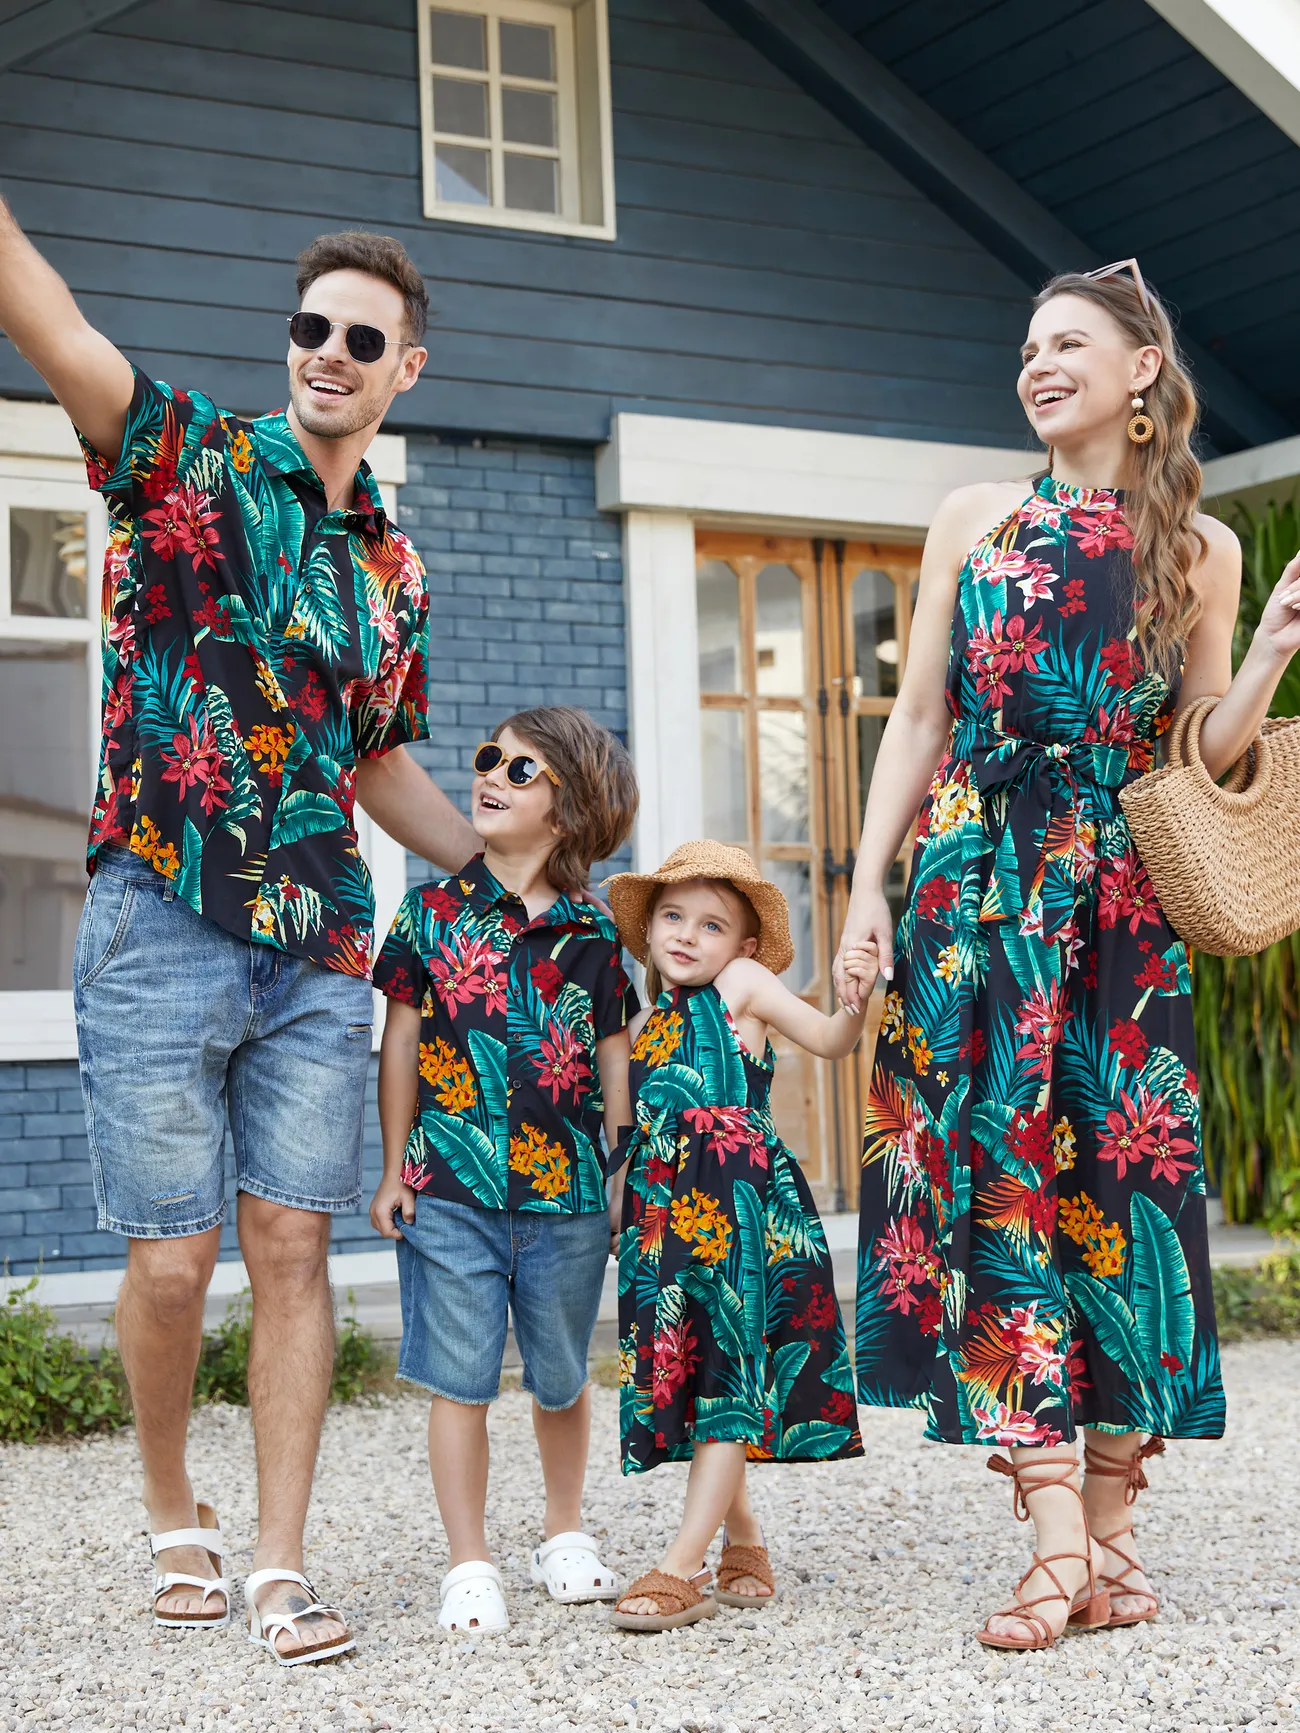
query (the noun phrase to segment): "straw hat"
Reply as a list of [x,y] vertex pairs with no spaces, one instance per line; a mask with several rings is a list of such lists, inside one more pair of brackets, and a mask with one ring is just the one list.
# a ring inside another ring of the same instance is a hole
[[757,961],[776,974],[782,974],[794,960],[794,948],[790,937],[788,903],[778,886],[761,878],[748,851],[705,839],[682,844],[671,853],[657,872],[650,874],[620,873],[607,880],[609,898],[623,942],[639,962],[646,962],[648,917],[651,900],[658,886],[698,879],[716,879],[726,881],[752,905],[759,922]]

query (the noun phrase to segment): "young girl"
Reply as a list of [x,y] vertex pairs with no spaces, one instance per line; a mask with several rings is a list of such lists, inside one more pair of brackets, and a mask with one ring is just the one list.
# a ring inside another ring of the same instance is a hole
[[509,1310],[523,1361],[547,1493],[541,1539],[531,1558],[531,1578],[562,1603],[613,1598],[617,1587],[580,1520],[590,1421],[586,1360],[611,1246],[601,1129],[612,1149],[629,1120],[627,1015],[636,1009],[612,922],[600,906],[582,900],[592,861],[610,857],[627,838],[637,807],[636,777],[623,745],[582,711],[554,706],[512,715],[474,754],[472,821],[484,848],[460,873],[407,894],[376,966],[375,983],[389,998],[378,1082],[385,1171],[371,1206],[372,1225],[396,1243],[404,1328],[397,1376],[430,1391],[429,1458],[452,1565],[442,1582],[439,1622],[446,1629],[484,1633],[508,1628],[502,1580],[490,1555],[485,1526],[488,1463],[487,1406],[497,1396]]
[[841,1058],[856,1046],[877,970],[874,950],[856,951],[850,964],[864,1008],[827,1017],[794,996],[776,977],[793,959],[785,898],[741,849],[699,841],[682,846],[652,875],[619,874],[608,882],[623,944],[646,966],[650,1008],[633,1019],[630,1081],[634,1104],[619,1256],[622,1471],[633,1474],[672,1460],[692,1460],[682,1524],[659,1566],[630,1585],[611,1617],[622,1628],[656,1631],[693,1622],[717,1610],[702,1561],[720,1525],[725,1527],[716,1601],[751,1606],[775,1594],[773,1576],[745,1486],[745,1461],[825,1460],[861,1454],[845,1339],[823,1229],[798,1164],[774,1130],[768,1103],[774,1061],[768,1027],[824,1058]]

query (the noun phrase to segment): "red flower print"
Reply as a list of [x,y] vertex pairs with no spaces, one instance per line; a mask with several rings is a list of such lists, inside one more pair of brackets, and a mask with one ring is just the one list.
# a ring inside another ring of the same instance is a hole
[[1109,1029],[1109,1041],[1126,1065],[1138,1071],[1145,1064],[1149,1048],[1148,1040],[1138,1024],[1130,1019],[1119,1019]]
[[1171,1372],[1177,1372],[1184,1369],[1184,1364],[1180,1359],[1167,1351],[1162,1351],[1159,1360],[1161,1367]]
[[934,1338],[938,1335],[942,1320],[942,1303],[937,1293],[926,1293],[921,1297],[916,1314],[918,1328],[923,1337]]
[[306,681],[296,699],[292,701],[294,707],[309,721],[318,722],[323,719],[328,709],[328,697],[324,686],[315,670],[309,670]]
[[199,587],[204,599],[194,613],[194,623],[199,629],[209,631],[218,636],[227,636],[230,631],[230,622],[227,604],[212,597],[209,586],[201,581]]
[[176,783],[178,796],[182,798],[193,788],[202,785],[201,805],[206,813],[227,805],[220,795],[231,790],[231,783],[220,774],[224,761],[210,724],[206,720],[201,733],[194,717],[188,719],[189,733],[174,733],[170,749],[163,747],[160,755],[165,766],[162,781]]
[[653,1403],[656,1408],[663,1408],[671,1405],[677,1393],[694,1372],[699,1362],[699,1345],[687,1319],[662,1329],[654,1338],[652,1380]]
[[169,494],[161,505],[143,515],[142,533],[156,557],[166,561],[176,558],[178,550],[191,556],[194,572],[203,563],[215,570],[216,560],[225,558],[219,551],[218,511],[213,510],[210,496],[188,485],[180,485]]
[[1072,1393],[1077,1393],[1092,1387],[1087,1375],[1087,1367],[1083,1349],[1083,1341],[1079,1338],[1074,1338],[1071,1343],[1066,1358],[1066,1375]]
[[539,1043],[540,1055],[530,1055],[532,1063],[539,1073],[539,1089],[550,1091],[553,1104],[558,1104],[561,1092],[572,1094],[575,1104],[590,1091],[590,1068],[586,1062],[584,1049],[571,1029],[549,1020],[548,1037]]
[[1023,1109],[1017,1109],[1004,1137],[1004,1143],[1009,1152],[1030,1163],[1040,1173],[1042,1185],[1055,1175],[1055,1157],[1053,1147],[1053,1117],[1050,1108],[1032,1114]]
[[1127,919],[1130,932],[1136,936],[1143,922],[1159,926],[1161,918],[1160,909],[1148,876],[1135,849],[1129,848],[1122,857],[1102,862],[1099,886],[1098,917],[1102,928],[1112,928]]
[[828,1293],[821,1283],[813,1283],[807,1304],[799,1311],[791,1315],[789,1322],[792,1328],[811,1331],[825,1331],[834,1325],[837,1315],[836,1301],[833,1293]]
[[1128,549],[1133,546],[1132,534],[1118,509],[1113,508],[1107,511],[1091,511],[1080,515],[1082,527],[1069,530],[1070,536],[1078,542],[1080,550],[1088,558],[1099,558],[1112,548]]
[[1036,1232],[1050,1239],[1055,1230],[1058,1211],[1059,1200],[1056,1194],[1041,1190],[1029,1196],[1027,1207],[1030,1225]]
[[554,1003],[564,983],[564,974],[552,959],[546,958],[533,965],[530,971],[530,977],[538,993],[546,1003]]
[[503,998],[506,984],[504,976],[497,973],[494,966],[502,960],[502,954],[494,949],[486,938],[470,939],[454,934],[453,946],[438,940],[441,957],[430,959],[429,968],[435,989],[450,1017],[454,1018],[458,1004],[469,1004],[475,996],[484,996],[493,1005]]
[[959,888],[956,880],[938,878],[927,881],[918,888],[915,905],[917,914],[923,918],[932,919],[951,908],[956,902]]
[[1053,1050],[1073,1012],[1065,1010],[1063,985],[1054,981],[1047,992],[1039,988],[1022,1004],[1015,1025],[1017,1033],[1030,1036],[1030,1040],[1018,1050],[1017,1057],[1033,1060],[1028,1070],[1046,1079],[1051,1077]]
[[987,1044],[984,1032],[980,1029],[974,1029],[968,1042],[962,1044],[959,1049],[959,1057],[965,1058],[969,1057],[973,1066],[981,1065],[986,1056]]
[[389,996],[394,997],[408,1004],[416,1004],[416,995],[407,969],[403,965],[392,968],[385,981],[384,991]]
[[1106,1132],[1098,1147],[1098,1159],[1116,1162],[1116,1178],[1122,1180],[1129,1165],[1135,1166],[1154,1151],[1156,1140],[1153,1134],[1150,1097],[1140,1087],[1136,1104],[1124,1090],[1119,1093],[1123,1111],[1113,1110],[1106,1114]]
[[1149,956],[1145,965],[1134,977],[1135,985],[1141,988],[1147,988],[1163,994],[1172,994],[1176,987],[1176,972],[1172,964],[1168,963],[1162,958],[1153,954]]
[[831,1424],[846,1426],[852,1426],[856,1419],[856,1408],[850,1395],[843,1391],[834,1391],[822,1408],[820,1415],[821,1419]]
[[997,697],[1008,697],[1012,690],[1003,677],[1008,673],[1038,672],[1037,657],[1048,649],[1038,625],[1027,626],[1023,616],[1010,616],[1004,624],[1000,610],[995,612],[989,629],[976,626],[971,632],[966,651],[967,662],[976,678],[977,691]]
[[1197,1154],[1196,1141],[1174,1135],[1176,1131],[1186,1123],[1184,1119],[1173,1112],[1167,1101],[1159,1097],[1153,1104],[1151,1117],[1154,1130],[1154,1145],[1151,1153],[1153,1177],[1165,1180],[1174,1185],[1179,1185],[1184,1174],[1193,1171],[1196,1161],[1179,1161],[1179,1156]]
[[875,1244],[875,1262],[888,1271],[888,1286],[892,1290],[887,1307],[907,1316],[919,1305],[923,1296],[912,1292],[914,1288],[937,1290],[938,1263],[933,1245],[918,1220],[902,1215],[890,1222]]
[[426,886],[421,895],[422,906],[432,912],[438,919],[447,921],[454,920],[461,910],[462,903],[440,885]]
[[973,1405],[971,1412],[977,1426],[977,1441],[1012,1446],[1027,1445],[1053,1446],[1061,1442],[1062,1433],[1043,1422],[1039,1422],[1028,1411],[1011,1411],[1006,1404],[999,1402],[985,1408]]
[[171,618],[171,610],[167,600],[165,585],[160,582],[152,585],[144,592],[143,601],[145,605],[145,620],[150,625],[155,625],[163,620]]
[[1066,582],[1064,590],[1064,599],[1060,605],[1059,612],[1064,618],[1086,611],[1085,584],[1084,579],[1074,579]]
[[1140,661],[1134,645],[1126,640],[1115,639],[1106,643],[1100,653],[1099,660],[1112,683],[1121,688],[1128,689],[1134,684],[1140,671]]
[[708,1149],[717,1157],[720,1166],[725,1164],[727,1154],[747,1151],[751,1167],[768,1168],[766,1143],[760,1129],[751,1123],[748,1109],[730,1106],[721,1106],[708,1109],[686,1109],[682,1115],[699,1135],[709,1134]]

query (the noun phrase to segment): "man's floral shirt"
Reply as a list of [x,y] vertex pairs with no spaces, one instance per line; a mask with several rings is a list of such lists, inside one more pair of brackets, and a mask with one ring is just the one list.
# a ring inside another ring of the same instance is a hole
[[418,1110],[406,1148],[403,1181],[430,1196],[486,1209],[586,1213],[607,1208],[601,1135],[604,1106],[595,1052],[597,1042],[622,1030],[637,1009],[613,922],[598,908],[562,897],[531,922],[520,898],[502,887],[479,855],[456,876],[415,888],[406,895],[375,966],[375,983],[387,996],[421,1008]]
[[104,844],[123,844],[152,865],[192,909],[234,934],[357,976],[368,973],[374,916],[372,888],[352,824],[356,762],[426,736],[427,588],[420,560],[408,541],[389,524],[368,466],[358,470],[353,508],[327,512],[324,489],[281,412],[244,422],[219,410],[205,397],[151,381],[138,371],[121,454],[111,465],[83,442],[91,485],[106,496],[112,518],[103,582],[103,738],[88,852],[90,863]]

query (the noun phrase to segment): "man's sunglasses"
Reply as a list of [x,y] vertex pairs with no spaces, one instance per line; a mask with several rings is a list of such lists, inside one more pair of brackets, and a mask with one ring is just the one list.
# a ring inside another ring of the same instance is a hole
[[378,328],[365,324],[344,325],[340,322],[332,322],[322,314],[299,311],[288,318],[289,331],[292,342],[299,348],[310,351],[319,349],[327,343],[334,329],[345,329],[345,345],[352,358],[361,364],[372,364],[380,359],[388,346],[409,347],[414,344],[389,339]]
[[1149,312],[1151,308],[1150,296],[1136,258],[1128,258],[1094,270],[1081,273],[1086,278],[1099,281],[1123,275],[1126,271],[1131,274],[1143,310]]
[[476,749],[472,765],[479,775],[487,775],[504,764],[507,781],[515,788],[527,787],[543,774],[557,787],[561,786],[561,779],[546,765],[530,754],[507,755],[497,742],[484,742]]

